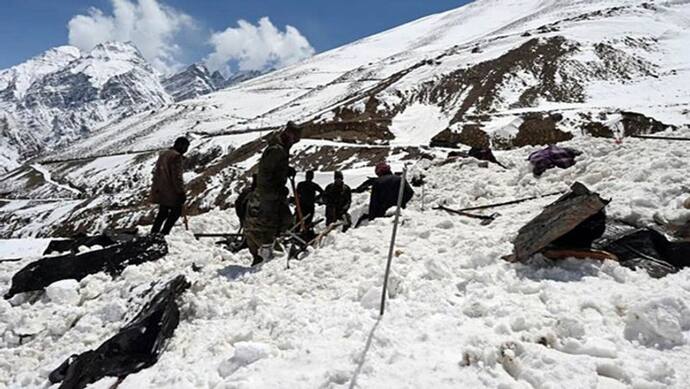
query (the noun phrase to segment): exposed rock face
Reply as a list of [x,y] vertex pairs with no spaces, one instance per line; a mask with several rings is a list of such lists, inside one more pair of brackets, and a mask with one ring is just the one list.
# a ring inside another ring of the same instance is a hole
[[[563,71],[563,64],[569,55],[578,50],[578,44],[567,40],[563,37],[558,36],[545,39],[533,39],[497,58],[444,76],[438,82],[426,84],[420,99],[431,101],[444,107],[452,107],[455,112],[452,123],[464,121],[469,112],[480,113],[489,113],[495,110],[496,103],[508,102],[511,108],[529,107],[534,105],[539,98],[555,101],[570,102],[582,102],[584,98],[582,86],[568,78],[556,83],[556,76]],[[524,85],[516,102],[502,101],[501,90],[520,72],[526,73],[534,79],[533,85]]]
[[572,139],[574,134],[562,131],[557,128],[558,118],[551,115],[546,115],[536,113],[524,116],[524,122],[520,125],[519,130],[514,139],[510,140],[503,144],[497,144],[496,148],[502,148],[506,149],[516,147],[553,144]]
[[675,129],[675,126],[666,124],[653,118],[634,112],[624,112],[601,115],[605,118],[613,117],[605,123],[597,121],[593,121],[586,123],[582,126],[582,131],[586,134],[597,137],[602,137],[609,138],[627,136],[651,134],[671,129]]
[[453,148],[457,147],[461,144],[472,147],[483,148],[487,148],[491,147],[491,140],[488,134],[482,130],[480,125],[474,124],[468,124],[463,126],[461,131],[458,133],[451,130],[450,128],[443,131],[434,137],[431,142],[431,146],[436,147],[444,147]]
[[[531,109],[543,102],[555,102],[569,104],[586,102],[586,86],[588,82],[616,80],[623,82],[640,77],[657,77],[658,67],[641,56],[630,53],[628,49],[651,50],[655,42],[645,39],[613,39],[593,44],[584,44],[559,35],[533,38],[495,58],[435,76],[413,87],[402,88],[399,84],[416,73],[429,74],[446,59],[459,55],[459,49],[451,48],[432,60],[425,60],[390,76],[359,96],[352,96],[332,111],[330,121],[320,121],[321,127],[347,121],[361,121],[360,128],[388,126],[392,118],[415,102],[438,106],[451,117],[451,128],[440,133],[432,140],[432,145],[454,147],[460,143],[477,147],[509,148],[554,143],[572,138],[572,134],[557,128],[557,120],[547,114],[542,118],[538,117],[542,113],[535,113],[528,117],[522,114],[524,120],[517,133],[508,137],[480,133],[492,116],[502,110]],[[557,32],[558,28],[551,26],[545,32]],[[475,47],[470,54],[481,54]],[[387,139],[384,135],[373,140]],[[587,18],[597,17],[590,14]]]
[[432,139],[431,145],[442,147],[457,147],[462,144],[467,146],[481,148],[508,149],[529,146],[554,144],[572,139],[574,134],[558,129],[558,123],[563,116],[546,113],[532,112],[521,115],[516,121],[520,124],[515,127],[513,132],[500,131],[490,135],[481,124],[464,124],[458,132],[448,128]]

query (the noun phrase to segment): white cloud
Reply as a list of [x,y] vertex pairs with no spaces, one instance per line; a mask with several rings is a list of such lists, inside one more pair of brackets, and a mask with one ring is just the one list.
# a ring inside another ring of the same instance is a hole
[[259,70],[274,67],[278,68],[292,64],[313,55],[315,51],[307,39],[296,28],[287,25],[284,32],[277,29],[267,17],[262,17],[256,26],[244,20],[240,20],[237,27],[229,27],[225,31],[215,33],[209,38],[214,50],[206,59],[207,66],[212,70],[220,70],[229,73],[229,63],[236,63],[240,70],[244,71],[251,70]]
[[155,0],[111,0],[113,8],[113,15],[108,15],[96,8],[91,8],[87,15],[78,15],[73,17],[68,24],[70,44],[84,50],[90,50],[98,44],[108,41],[132,42],[136,45],[147,60],[160,71],[167,72],[179,65],[176,57],[181,51],[179,45],[175,41],[176,35],[185,29],[190,28],[194,25],[193,19],[184,13],[173,8],[159,3]]

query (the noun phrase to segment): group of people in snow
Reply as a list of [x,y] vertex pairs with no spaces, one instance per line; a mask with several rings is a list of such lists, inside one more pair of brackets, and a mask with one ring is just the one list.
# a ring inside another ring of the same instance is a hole
[[[352,200],[352,190],[345,182],[343,173],[337,170],[333,174],[333,182],[324,189],[314,182],[314,171],[306,171],[304,180],[294,188],[293,198],[289,198],[288,180],[294,181],[297,171],[289,164],[290,148],[301,140],[303,130],[293,122],[288,122],[286,126],[272,137],[263,152],[250,184],[238,195],[234,205],[243,230],[246,246],[252,254],[254,266],[271,257],[277,239],[299,224],[306,230],[313,230],[317,203],[325,205],[326,225],[330,227],[342,226],[343,231],[347,231],[353,224],[349,212]],[[167,235],[183,212],[186,199],[183,177],[183,156],[190,146],[187,138],[178,138],[173,147],[160,153],[154,172],[150,200],[160,207],[150,232]],[[375,167],[376,178],[370,179],[366,184],[372,188],[368,211],[357,223],[385,216],[387,210],[397,204],[402,177],[394,175],[388,163],[380,162]],[[403,209],[415,193],[406,181],[403,188]],[[290,207],[291,201],[295,206],[297,215],[293,214]]]

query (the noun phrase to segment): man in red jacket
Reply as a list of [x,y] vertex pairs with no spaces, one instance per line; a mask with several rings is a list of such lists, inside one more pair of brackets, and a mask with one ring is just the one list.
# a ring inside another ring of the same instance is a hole
[[180,137],[175,142],[173,147],[160,153],[153,175],[153,179],[150,197],[151,202],[155,204],[159,204],[159,210],[151,230],[151,234],[161,233],[165,235],[169,234],[172,228],[181,215],[186,198],[183,177],[183,155],[189,148],[189,142],[185,137]]

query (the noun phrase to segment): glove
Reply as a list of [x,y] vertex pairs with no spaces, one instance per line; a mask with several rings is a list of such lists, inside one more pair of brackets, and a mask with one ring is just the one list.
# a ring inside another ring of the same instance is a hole
[[684,205],[684,206],[686,209],[690,209],[690,197],[689,197],[685,200]]
[[294,178],[296,175],[296,171],[293,167],[289,166],[287,170],[287,176],[291,178]]

